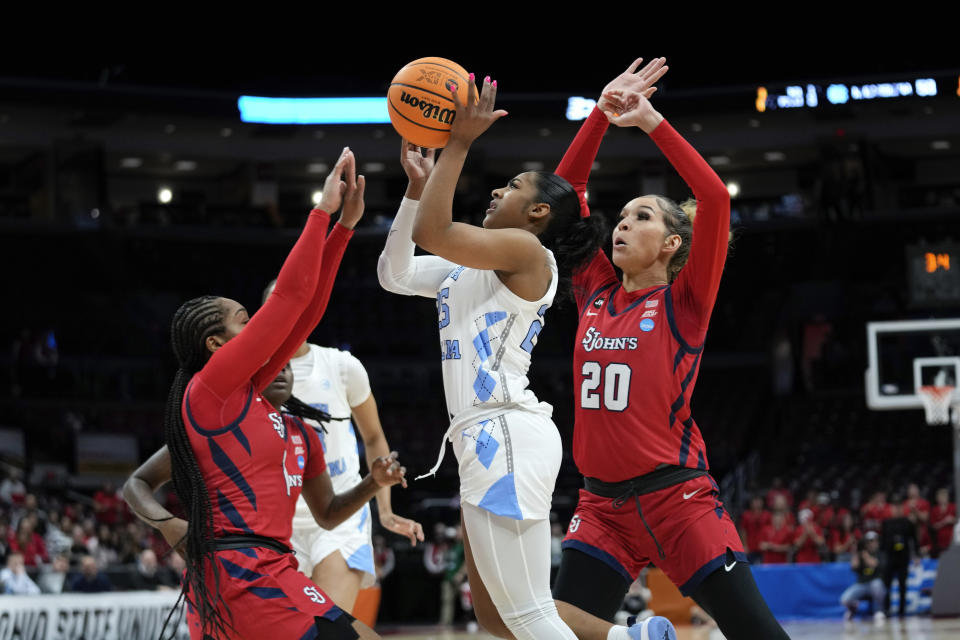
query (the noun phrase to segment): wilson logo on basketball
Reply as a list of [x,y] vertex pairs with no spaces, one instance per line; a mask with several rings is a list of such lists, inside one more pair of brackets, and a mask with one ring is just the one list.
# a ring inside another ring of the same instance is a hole
[[420,75],[416,82],[427,82],[436,85],[440,83],[442,79],[441,72],[434,70],[423,70],[419,70]]
[[456,113],[454,109],[447,108],[443,108],[438,105],[408,94],[402,90],[400,98],[401,102],[406,104],[414,108],[420,109],[424,118],[438,121],[448,125],[452,124],[455,118]]

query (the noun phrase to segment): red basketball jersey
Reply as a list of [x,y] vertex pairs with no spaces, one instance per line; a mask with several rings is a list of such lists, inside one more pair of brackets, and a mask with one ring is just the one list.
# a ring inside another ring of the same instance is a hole
[[202,473],[213,509],[213,525],[215,538],[227,534],[255,534],[286,542],[291,538],[293,513],[304,481],[324,473],[326,469],[322,446],[314,428],[306,428],[298,418],[275,410],[260,394],[255,392],[252,383],[236,392],[236,399],[227,406],[241,404],[241,409],[235,420],[224,426],[204,425],[197,420],[195,412],[198,408],[192,392],[197,382],[192,381],[185,394],[184,419],[190,441]]
[[[674,283],[628,292],[623,290],[610,261],[601,250],[587,266],[574,275],[574,289],[580,318],[574,354],[575,415],[574,458],[582,474],[612,483],[652,472],[661,464],[709,469],[702,435],[691,414],[690,400],[697,378],[707,327],[718,289],[727,250],[729,229],[729,197],[725,185],[693,148],[665,120],[649,135],[698,198],[690,257]],[[584,177],[605,127],[596,110],[581,130],[557,171],[579,190],[587,183]]]

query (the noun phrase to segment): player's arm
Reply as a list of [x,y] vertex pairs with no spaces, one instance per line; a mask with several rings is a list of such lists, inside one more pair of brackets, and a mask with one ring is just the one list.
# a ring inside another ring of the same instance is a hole
[[[390,451],[379,417],[376,401],[371,392],[366,400],[351,408],[355,424],[364,442],[365,455],[368,468],[372,468],[377,458],[388,456]],[[423,529],[421,523],[393,514],[390,487],[381,487],[376,494],[379,519],[384,528],[394,533],[407,537],[413,546],[424,539]]]
[[434,299],[440,284],[457,265],[438,256],[415,256],[415,244],[412,238],[412,231],[422,193],[434,165],[434,149],[424,151],[402,139],[401,154],[401,165],[408,177],[408,184],[405,195],[393,221],[383,250],[378,261],[377,270],[379,283],[385,290],[402,295],[417,295]]
[[467,224],[452,222],[452,204],[456,186],[472,142],[506,112],[493,109],[497,86],[486,78],[479,100],[475,104],[476,90],[471,74],[467,103],[461,105],[455,89],[450,93],[457,110],[457,116],[452,126],[450,138],[425,187],[413,228],[413,241],[425,250],[461,265],[478,269],[501,271],[506,274],[532,273],[545,265],[540,241],[529,231],[514,228],[489,230]]
[[317,208],[310,213],[306,226],[281,268],[274,291],[263,306],[251,318],[246,328],[235,337],[218,348],[197,376],[199,384],[194,389],[203,388],[220,400],[224,399],[249,380],[273,357],[311,301],[316,291],[330,216],[328,210],[336,211],[340,206],[342,195],[348,185],[340,181],[345,175],[349,184],[354,182],[354,160],[352,152],[345,148],[334,168],[326,179],[323,198]]
[[380,488],[399,483],[406,487],[405,470],[398,461],[396,452],[392,452],[389,456],[376,458],[371,466],[371,472],[350,490],[340,494],[334,493],[331,479],[328,472],[304,479],[302,494],[316,522],[325,529],[331,529],[342,523],[371,500]]
[[309,336],[320,321],[326,309],[342,257],[356,225],[362,217],[365,206],[364,200],[365,182],[364,176],[360,175],[352,185],[348,182],[343,201],[343,209],[341,217],[327,237],[323,252],[316,290],[311,301],[273,357],[254,377],[254,384],[259,391],[266,388]]
[[692,343],[699,343],[705,331],[717,294],[729,243],[730,197],[724,183],[697,151],[655,110],[647,98],[637,92],[613,91],[604,94],[615,113],[607,112],[608,120],[619,126],[637,126],[649,135],[693,192],[697,202],[697,214],[693,222],[693,240],[688,261],[673,286],[675,302],[690,309],[693,313],[676,316],[681,330],[697,337]]
[[154,492],[172,479],[172,471],[171,458],[168,447],[165,445],[133,472],[123,486],[121,493],[134,514],[149,525],[159,530],[168,544],[183,555],[185,554],[184,542],[187,532],[187,521],[173,516],[154,496]]
[[554,173],[565,179],[573,186],[579,197],[581,204],[581,215],[587,218],[590,214],[585,195],[589,176],[601,143],[609,123],[603,111],[613,108],[604,95],[613,92],[624,92],[635,91],[649,99],[657,90],[653,85],[668,71],[664,58],[656,58],[639,71],[636,71],[643,59],[639,57],[623,72],[605,86],[595,107],[586,119],[568,148]]

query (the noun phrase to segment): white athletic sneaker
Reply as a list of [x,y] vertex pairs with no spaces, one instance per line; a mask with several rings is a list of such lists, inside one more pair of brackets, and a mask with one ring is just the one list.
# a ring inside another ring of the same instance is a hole
[[633,640],[677,640],[675,628],[669,620],[660,616],[653,616],[635,624],[628,628],[628,635]]
[[876,611],[874,614],[874,625],[878,627],[884,626],[886,621],[886,614],[882,611]]

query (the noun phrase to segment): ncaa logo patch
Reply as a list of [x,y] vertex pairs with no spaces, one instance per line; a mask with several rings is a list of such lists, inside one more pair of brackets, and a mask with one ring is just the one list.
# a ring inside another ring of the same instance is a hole
[[655,325],[654,321],[650,318],[645,318],[639,323],[639,327],[642,331],[647,332],[652,331]]
[[304,456],[300,455],[297,456],[297,461],[298,465],[301,470],[304,469],[305,465],[305,461]]

